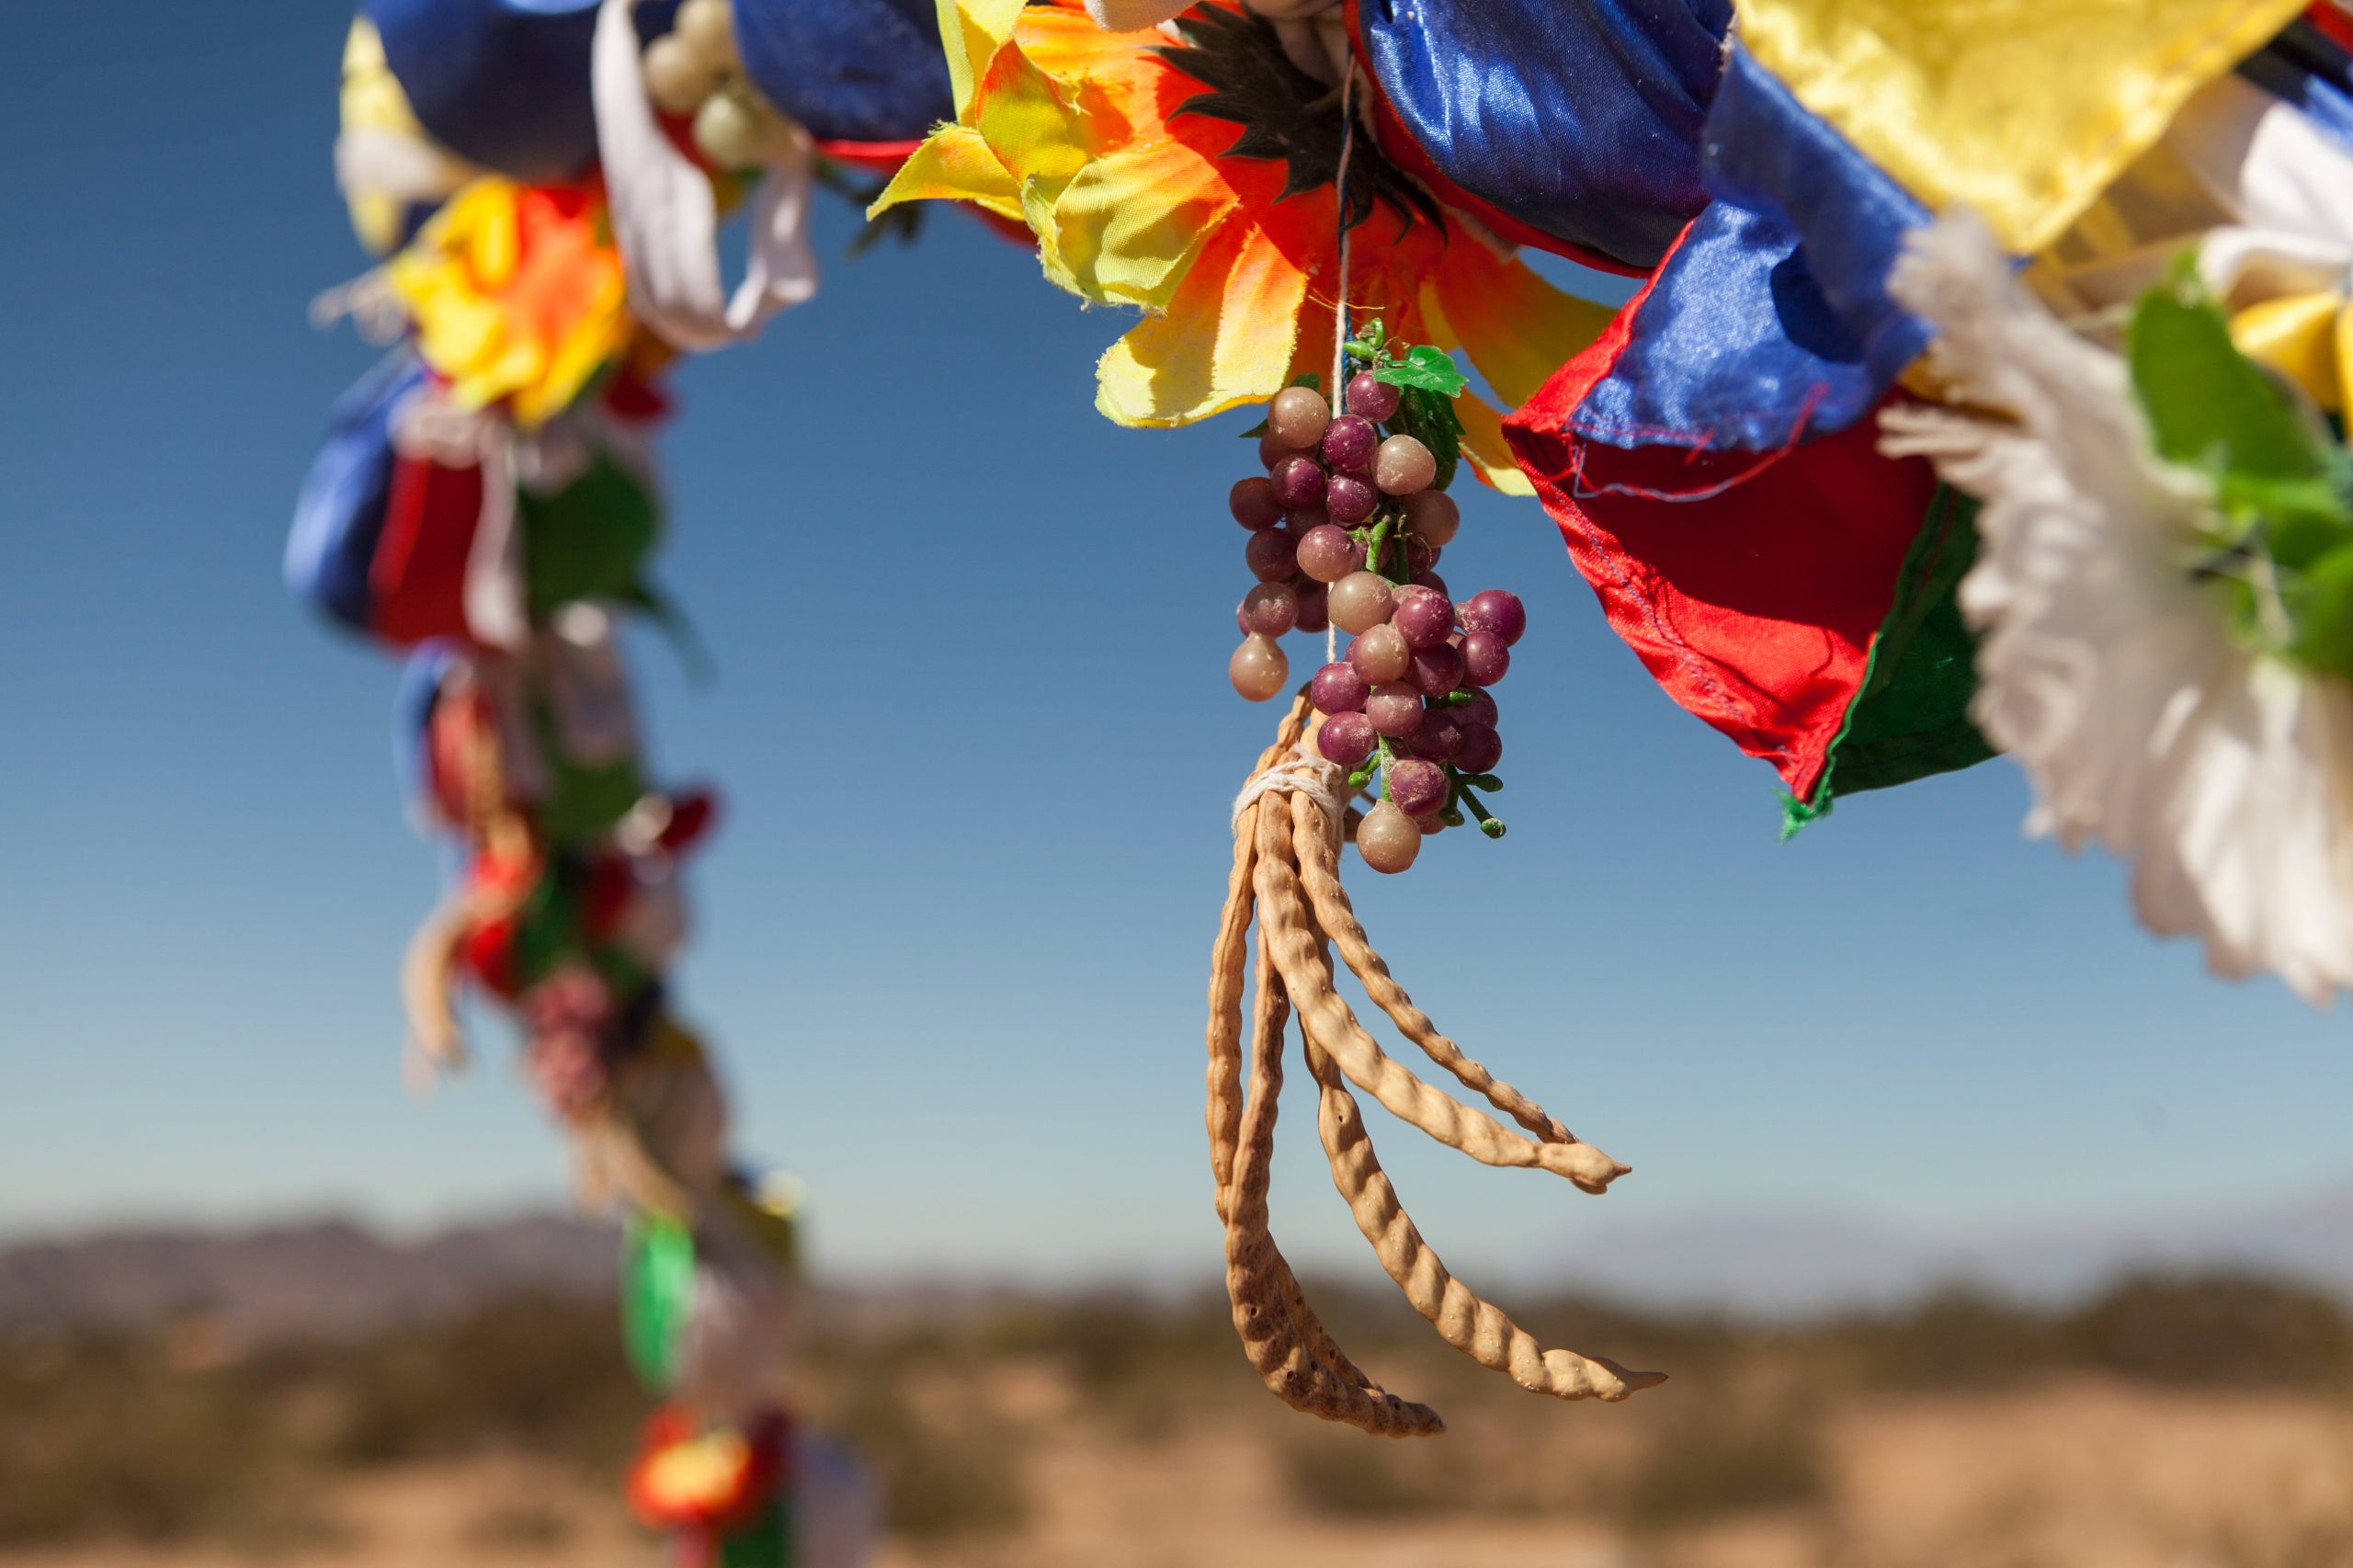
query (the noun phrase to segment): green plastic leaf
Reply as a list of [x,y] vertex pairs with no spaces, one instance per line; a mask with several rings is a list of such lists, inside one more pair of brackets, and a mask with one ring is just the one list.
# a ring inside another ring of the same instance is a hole
[[1450,485],[1458,469],[1463,427],[1454,411],[1451,396],[1423,387],[1409,384],[1402,386],[1398,412],[1387,422],[1392,432],[1413,436],[1429,449],[1438,463],[1432,487],[1442,490]]
[[691,1310],[694,1283],[695,1252],[691,1233],[683,1225],[655,1214],[634,1213],[625,1228],[621,1309],[625,1346],[631,1363],[642,1381],[655,1391],[666,1390],[675,1381],[682,1335]]
[[2128,357],[2131,378],[2159,455],[2172,462],[2213,473],[2268,480],[2323,478],[2327,472],[2322,438],[2291,392],[2233,345],[2226,317],[2191,278],[2182,278],[2144,293],[2136,304],[2128,333]]
[[1449,399],[1461,393],[1468,383],[1449,354],[1429,344],[1413,347],[1403,360],[1381,365],[1372,372],[1379,381],[1404,388],[1434,392]]
[[2287,594],[2289,612],[2299,631],[2289,650],[2290,656],[2310,670],[2342,679],[2353,679],[2353,544],[2344,544],[2320,559],[2300,574]]

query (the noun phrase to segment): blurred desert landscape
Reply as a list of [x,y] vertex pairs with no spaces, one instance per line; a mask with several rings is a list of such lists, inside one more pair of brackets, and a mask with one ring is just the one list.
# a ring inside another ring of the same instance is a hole
[[[2332,1290],[2246,1274],[2125,1277],[2068,1303],[2030,1307],[1965,1290],[1773,1324],[1566,1298],[1509,1303],[1538,1335],[1674,1372],[1666,1387],[1619,1407],[1568,1406],[1519,1392],[1445,1349],[1393,1299],[1314,1285],[1342,1338],[1391,1386],[1438,1406],[1451,1430],[1431,1442],[1378,1441],[1292,1415],[1262,1392],[1238,1354],[1215,1290],[1048,1294],[919,1289],[821,1295],[813,1305],[804,1399],[816,1421],[860,1445],[881,1477],[890,1529],[885,1568],[1092,1568],[1101,1564],[1419,1568],[1500,1561],[1601,1568],[2315,1568],[2353,1563],[2353,1323]],[[607,1238],[592,1226],[546,1220],[392,1247],[347,1226],[223,1238],[153,1233],[0,1251],[0,1562],[10,1568],[214,1568],[247,1562],[389,1568],[455,1563],[654,1568],[667,1553],[622,1513],[615,1484],[646,1406],[616,1350]]]

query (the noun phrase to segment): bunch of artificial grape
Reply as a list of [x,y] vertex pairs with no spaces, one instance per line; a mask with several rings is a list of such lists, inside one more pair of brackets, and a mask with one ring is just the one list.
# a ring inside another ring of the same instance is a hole
[[682,0],[670,31],[653,40],[643,51],[642,66],[649,97],[666,114],[691,119],[694,142],[714,166],[723,169],[749,168],[767,162],[781,142],[791,134],[791,126],[745,78],[737,51],[730,0]]
[[1276,638],[1291,629],[1318,631],[1332,624],[1354,636],[1342,659],[1317,671],[1308,692],[1324,719],[1314,742],[1324,757],[1348,769],[1356,789],[1379,779],[1381,799],[1360,822],[1355,839],[1366,863],[1385,873],[1411,866],[1423,837],[1473,817],[1491,837],[1504,831],[1473,790],[1500,789],[1492,772],[1503,754],[1490,687],[1504,676],[1527,619],[1516,596],[1488,589],[1457,606],[1434,567],[1460,523],[1458,506],[1433,484],[1436,460],[1415,437],[1378,430],[1399,408],[1399,390],[1365,370],[1347,382],[1339,418],[1312,387],[1290,387],[1273,400],[1260,451],[1269,475],[1238,482],[1230,497],[1234,518],[1251,532],[1245,559],[1258,581],[1237,612],[1245,639],[1229,663],[1234,688],[1250,700],[1267,700],[1288,686],[1289,663]]
[[1386,542],[1403,536],[1408,509],[1413,513],[1413,537],[1423,542],[1415,563],[1427,567],[1457,528],[1458,511],[1442,493],[1430,489],[1437,464],[1427,446],[1411,435],[1381,436],[1379,423],[1396,415],[1400,393],[1368,371],[1354,376],[1344,392],[1345,414],[1335,419],[1322,393],[1307,385],[1289,387],[1272,400],[1258,450],[1267,475],[1237,481],[1228,496],[1232,515],[1249,533],[1245,562],[1256,583],[1237,608],[1237,623],[1245,639],[1230,660],[1229,675],[1237,692],[1252,701],[1267,700],[1288,687],[1289,661],[1276,639],[1293,630],[1320,634],[1329,626],[1329,586],[1365,567],[1376,536]]

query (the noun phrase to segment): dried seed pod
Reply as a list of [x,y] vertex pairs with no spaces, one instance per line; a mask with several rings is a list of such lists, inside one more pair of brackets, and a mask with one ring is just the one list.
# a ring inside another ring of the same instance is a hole
[[[1381,1436],[1428,1435],[1443,1428],[1434,1412],[1349,1379],[1316,1351],[1330,1339],[1312,1314],[1268,1229],[1267,1209],[1288,1003],[1270,966],[1262,954],[1256,966],[1251,1093],[1242,1121],[1232,1185],[1225,1194],[1227,1281],[1234,1324],[1252,1364],[1272,1392],[1297,1409]],[[1262,817],[1261,835],[1275,824],[1277,812]]]
[[1393,1115],[1481,1163],[1500,1166],[1538,1166],[1567,1177],[1587,1191],[1598,1192],[1626,1169],[1589,1144],[1539,1142],[1514,1133],[1488,1116],[1452,1098],[1385,1053],[1335,990],[1329,962],[1318,950],[1318,934],[1289,851],[1291,834],[1283,833],[1286,854],[1268,854],[1264,816],[1255,877],[1260,935],[1296,1003],[1304,1036],[1332,1056],[1351,1081],[1381,1103]]
[[1666,1381],[1664,1373],[1630,1370],[1614,1362],[1560,1348],[1545,1349],[1498,1309],[1452,1277],[1407,1217],[1374,1153],[1356,1102],[1334,1060],[1310,1041],[1306,1048],[1309,1067],[1320,1088],[1318,1125],[1336,1185],[1386,1270],[1422,1315],[1436,1326],[1447,1342],[1490,1369],[1506,1372],[1529,1390],[1571,1400],[1588,1398],[1615,1402]]
[[[1334,1343],[1312,1311],[1267,1228],[1267,1199],[1284,1034],[1296,1007],[1319,1095],[1319,1125],[1336,1181],[1387,1272],[1449,1344],[1532,1389],[1565,1398],[1620,1399],[1664,1379],[1563,1349],[1547,1350],[1449,1274],[1406,1216],[1371,1150],[1349,1082],[1430,1135],[1487,1164],[1547,1168],[1596,1193],[1626,1170],[1464,1053],[1428,1021],[1372,949],[1338,881],[1336,858],[1348,821],[1336,769],[1313,747],[1313,715],[1304,696],[1294,702],[1233,810],[1236,851],[1212,958],[1207,1110],[1218,1214],[1226,1225],[1227,1280],[1237,1331],[1253,1365],[1272,1391],[1296,1407],[1381,1435],[1430,1435],[1444,1428],[1436,1414],[1380,1389]],[[1438,1064],[1537,1136],[1526,1139],[1435,1088],[1383,1052],[1334,989],[1333,942],[1379,1006]],[[1246,1100],[1240,1077],[1244,962],[1253,963],[1252,1066]]]
[[1437,1028],[1392,974],[1384,960],[1372,949],[1339,881],[1336,846],[1327,835],[1319,835],[1307,815],[1316,809],[1302,796],[1291,796],[1298,869],[1318,926],[1334,943],[1369,995],[1404,1034],[1438,1064],[1544,1142],[1565,1144],[1576,1142],[1572,1133],[1534,1101],[1497,1078]]

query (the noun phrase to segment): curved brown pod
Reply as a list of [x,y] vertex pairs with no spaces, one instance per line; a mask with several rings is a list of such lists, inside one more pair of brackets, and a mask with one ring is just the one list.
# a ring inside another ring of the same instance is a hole
[[[1548,1169],[1597,1194],[1626,1171],[1436,1030],[1371,946],[1338,880],[1337,849],[1345,830],[1338,771],[1312,754],[1313,717],[1303,698],[1291,706],[1233,812],[1235,853],[1211,961],[1206,1110],[1218,1213],[1226,1229],[1227,1282],[1237,1332],[1261,1380],[1293,1407],[1386,1436],[1428,1435],[1444,1429],[1436,1413],[1382,1391],[1338,1348],[1313,1312],[1267,1229],[1267,1197],[1285,1034],[1295,1009],[1318,1092],[1318,1125],[1336,1182],[1387,1272],[1449,1344],[1532,1390],[1568,1399],[1620,1400],[1665,1380],[1662,1374],[1631,1371],[1608,1359],[1541,1346],[1449,1272],[1406,1215],[1373,1152],[1350,1083],[1431,1137],[1490,1165]],[[1336,991],[1333,945],[1378,1006],[1438,1064],[1535,1136],[1524,1136],[1436,1088],[1382,1050]],[[1246,963],[1253,994],[1248,1095],[1241,1074]]]

